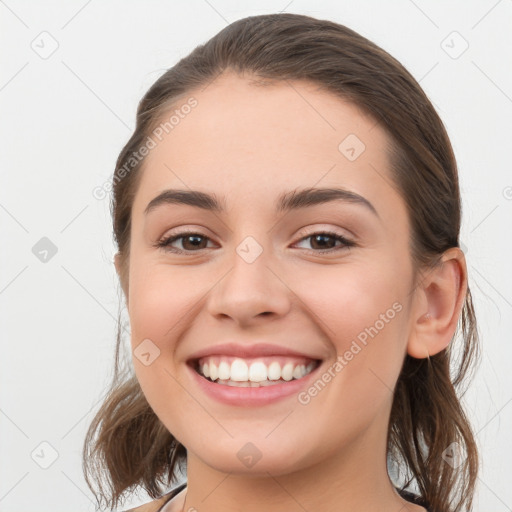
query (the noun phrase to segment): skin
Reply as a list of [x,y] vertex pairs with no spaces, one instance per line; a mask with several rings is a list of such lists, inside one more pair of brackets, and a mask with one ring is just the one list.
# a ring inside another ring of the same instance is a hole
[[[446,252],[439,268],[423,274],[418,287],[412,286],[415,271],[409,248],[410,226],[405,204],[393,183],[386,153],[388,137],[383,129],[354,106],[307,82],[279,83],[260,88],[247,79],[228,72],[204,89],[192,92],[199,104],[150,153],[134,200],[127,280],[122,282],[130,315],[133,350],[146,338],[160,349],[160,354],[148,367],[133,357],[136,374],[146,398],[161,421],[188,450],[188,487],[171,501],[170,510],[227,511],[331,511],[376,510],[393,512],[425,510],[402,499],[394,489],[386,470],[386,437],[393,390],[406,352],[415,357],[427,357],[445,348],[453,336],[466,292],[466,269],[463,252],[454,248]],[[238,407],[222,404],[205,395],[189,375],[185,363],[193,352],[228,339],[250,344],[262,341],[310,352],[323,359],[321,374],[349,349],[353,340],[398,301],[403,308],[306,406],[299,403],[296,395],[263,407]],[[274,203],[280,193],[309,187],[342,187],[362,195],[376,207],[378,217],[362,205],[337,201],[275,216]],[[144,215],[147,204],[165,188],[195,189],[226,197],[227,211],[219,215],[186,205],[164,205]],[[203,249],[196,249],[183,238],[173,242],[173,248],[189,248],[188,256],[153,247],[158,240],[182,227],[208,237]],[[357,245],[321,254],[312,234],[333,229]],[[367,147],[355,161],[349,161],[337,148],[347,134],[355,134]],[[246,236],[252,236],[264,250],[250,265],[235,250]],[[242,464],[236,454],[249,441],[263,454],[251,469]],[[121,277],[123,262],[118,253],[114,262]]]

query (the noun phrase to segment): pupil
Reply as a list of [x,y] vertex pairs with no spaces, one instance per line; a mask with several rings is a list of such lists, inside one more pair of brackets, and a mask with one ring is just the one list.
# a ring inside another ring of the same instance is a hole
[[[196,240],[192,242],[192,247],[196,248],[201,244],[200,239],[204,238],[201,236],[194,235],[190,235],[184,238],[184,245],[183,243],[184,247],[188,241],[189,242],[191,240]],[[198,241],[199,238],[199,243]]]
[[[332,242],[333,238],[329,235],[316,235],[313,237],[315,242],[316,242],[320,239],[330,239]],[[324,243],[320,242],[320,248],[326,248],[325,241]],[[330,248],[329,246],[328,248]]]

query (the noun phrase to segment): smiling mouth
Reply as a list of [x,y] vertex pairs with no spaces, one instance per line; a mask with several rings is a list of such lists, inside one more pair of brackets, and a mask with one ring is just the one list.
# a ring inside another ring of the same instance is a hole
[[261,387],[272,386],[302,379],[315,370],[320,364],[322,360],[284,356],[267,357],[244,359],[236,357],[220,356],[208,356],[191,362],[192,368],[202,377],[212,383],[235,387]]

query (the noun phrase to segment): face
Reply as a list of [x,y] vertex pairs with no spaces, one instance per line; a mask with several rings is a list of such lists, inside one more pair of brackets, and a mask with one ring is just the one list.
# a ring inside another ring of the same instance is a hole
[[[195,459],[219,471],[284,474],[339,456],[356,443],[384,447],[393,389],[407,349],[413,270],[409,248],[410,228],[404,202],[393,185],[386,152],[387,133],[354,106],[306,82],[281,83],[261,88],[233,74],[225,74],[205,89],[191,94],[198,104],[149,152],[133,205],[127,296],[131,325],[134,368],[146,398],[159,418]],[[145,211],[152,200],[170,189],[208,193],[218,202],[219,210],[180,201],[170,194]],[[307,204],[295,201],[304,189],[340,189],[349,193],[313,194]],[[222,384],[212,382],[196,370],[216,378],[222,377]]]

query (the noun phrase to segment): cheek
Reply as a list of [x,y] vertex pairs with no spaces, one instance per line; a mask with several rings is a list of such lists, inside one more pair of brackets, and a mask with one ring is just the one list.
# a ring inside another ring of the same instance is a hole
[[187,317],[194,314],[194,307],[199,305],[197,292],[180,270],[172,270],[168,267],[150,263],[142,264],[134,259],[130,274],[129,305],[132,356],[134,371],[147,399],[157,414],[162,406],[157,402],[165,396],[170,401],[179,397],[180,389],[173,376],[177,376],[177,365],[173,355],[182,332],[188,327]]
[[341,410],[335,405],[343,403],[350,409],[372,411],[371,403],[376,407],[389,397],[398,376],[405,354],[407,319],[405,299],[407,295],[407,276],[397,268],[383,262],[379,266],[376,261],[371,266],[367,264],[340,266],[335,273],[332,266],[318,267],[309,274],[305,272],[292,288],[301,299],[322,331],[322,335],[330,341],[332,356],[329,373],[324,373],[323,380],[331,390],[323,394],[319,401],[326,400],[325,407],[334,411]]
[[[130,274],[129,305],[132,357],[135,374],[147,401],[155,413],[166,426],[180,440],[183,434],[180,417],[193,417],[198,414],[193,401],[187,400],[188,396],[183,392],[183,388],[179,383],[179,375],[177,363],[173,356],[178,341],[183,334],[184,330],[190,327],[189,316],[196,314],[195,307],[200,307],[201,288],[199,283],[194,284],[193,280],[188,279],[187,272],[182,268],[173,269],[167,266],[134,259]],[[143,353],[150,353],[148,359],[144,358]],[[178,407],[181,412],[178,416],[175,412]]]
[[194,314],[194,309],[199,306],[200,292],[205,286],[189,278],[190,272],[179,268],[173,269],[168,266],[151,263],[133,265],[133,271],[130,276],[130,287],[129,312],[132,334],[132,344],[135,345],[143,339],[148,338],[154,341],[162,351],[173,349],[169,342],[176,338],[188,315]]
[[377,324],[378,331],[391,330],[387,327],[400,316],[397,311],[402,303],[406,287],[402,284],[406,282],[405,276],[392,267],[383,268],[375,262],[370,265],[362,262],[345,266],[318,266],[310,271],[301,271],[291,287],[300,299],[299,303],[305,304],[306,311],[322,329],[324,334],[340,352],[350,347],[350,340],[358,338],[364,340],[365,329]]

